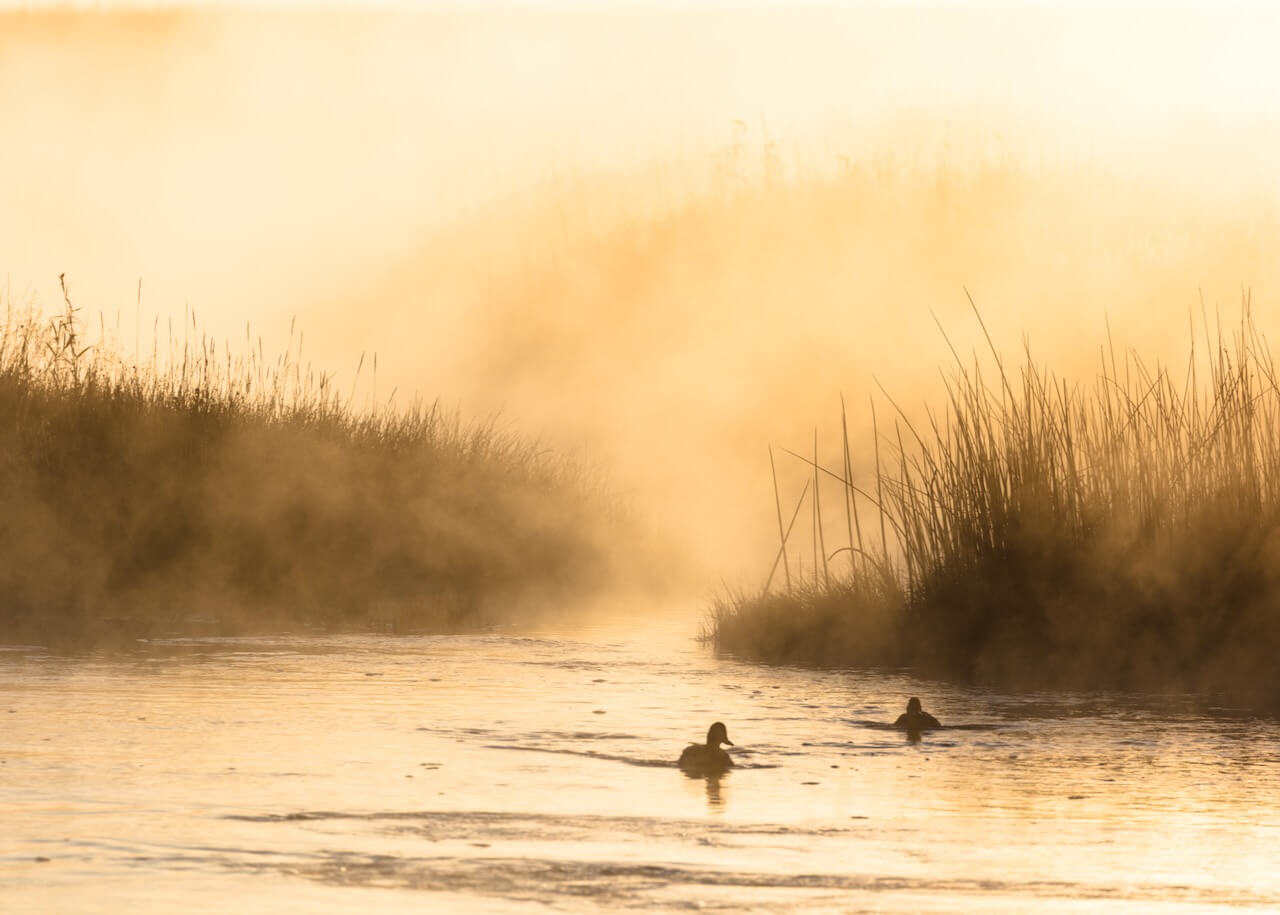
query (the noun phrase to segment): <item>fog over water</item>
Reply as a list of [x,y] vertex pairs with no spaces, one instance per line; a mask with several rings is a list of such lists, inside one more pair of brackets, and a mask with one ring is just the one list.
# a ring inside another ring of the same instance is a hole
[[1066,375],[1089,373],[1107,332],[1152,354],[1184,359],[1189,310],[1201,300],[1229,315],[1249,288],[1264,332],[1274,309],[1280,219],[1273,162],[1280,151],[1280,77],[1269,63],[1280,21],[1269,9],[1072,11],[958,5],[625,9],[526,5],[497,7],[107,9],[0,11],[0,213],[0,263],[11,300],[58,301],[57,275],[66,272],[76,302],[117,328],[122,349],[143,353],[188,306],[209,334],[241,341],[248,322],[270,351],[297,318],[310,360],[350,382],[362,352],[379,354],[376,388],[366,368],[364,397],[417,391],[478,415],[501,410],[509,423],[602,462],[711,574],[755,579],[769,555],[767,441],[803,447],[816,425],[834,429],[841,391],[860,412],[877,378],[908,405],[937,394],[937,368],[951,359],[931,311],[963,352],[980,341],[963,290],[973,293],[1001,347],[1019,348],[1022,333]]

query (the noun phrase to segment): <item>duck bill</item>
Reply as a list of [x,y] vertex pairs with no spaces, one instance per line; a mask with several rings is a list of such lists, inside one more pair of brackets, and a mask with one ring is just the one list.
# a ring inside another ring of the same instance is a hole
[[725,745],[734,746],[736,745],[726,737],[725,737],[723,741]]

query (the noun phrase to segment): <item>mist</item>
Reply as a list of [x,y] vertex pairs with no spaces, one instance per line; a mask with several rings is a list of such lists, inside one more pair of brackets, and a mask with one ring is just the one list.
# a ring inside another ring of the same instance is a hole
[[1248,0],[1196,4],[785,2],[612,3],[605,0],[84,2],[0,1],[0,908],[31,912],[670,911],[1019,911],[1178,907],[1280,910],[1280,368],[1272,342],[1280,328],[1280,12]]
[[189,308],[213,337],[282,340],[296,318],[311,360],[351,384],[361,354],[378,354],[377,374],[363,373],[359,395],[372,404],[417,393],[502,422],[599,463],[707,577],[763,578],[775,538],[766,445],[804,448],[838,424],[840,395],[848,398],[862,462],[868,461],[865,404],[879,382],[906,406],[938,396],[938,370],[953,358],[934,316],[961,353],[982,343],[965,291],[975,298],[999,348],[1018,350],[1023,336],[1063,374],[1090,377],[1107,334],[1156,358],[1185,349],[1189,317],[1251,295],[1260,331],[1270,330],[1280,223],[1273,163],[1280,152],[1280,79],[1266,63],[1280,31],[1274,12],[1041,11],[950,6],[921,9],[849,6],[818,9],[607,10],[578,8],[23,11],[0,13],[0,113],[12,132],[0,153],[0,212],[0,262],[11,299],[57,302],[56,276],[66,273],[79,304],[101,316],[126,351],[146,344]]

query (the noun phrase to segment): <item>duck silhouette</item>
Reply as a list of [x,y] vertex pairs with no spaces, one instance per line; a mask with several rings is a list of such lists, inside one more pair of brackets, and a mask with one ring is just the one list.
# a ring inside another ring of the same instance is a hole
[[942,726],[936,718],[922,709],[921,701],[916,697],[911,697],[908,702],[906,712],[898,717],[894,724],[895,727],[905,729],[911,732],[917,732],[929,729],[941,728]]
[[679,767],[690,775],[704,775],[724,772],[733,766],[732,758],[719,746],[723,744],[735,746],[728,738],[726,726],[721,722],[715,722],[709,728],[705,744],[694,743],[686,747],[681,754],[678,763]]

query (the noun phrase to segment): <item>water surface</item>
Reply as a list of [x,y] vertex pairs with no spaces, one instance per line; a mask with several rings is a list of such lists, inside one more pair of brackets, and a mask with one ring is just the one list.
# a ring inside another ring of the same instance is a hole
[[[432,637],[291,637],[153,641],[116,653],[62,658],[40,650],[0,650],[0,898],[6,911],[111,912],[336,912],[376,906],[379,911],[794,910],[823,911],[1096,911],[1111,908],[1178,911],[1280,907],[1280,728],[1271,720],[1182,698],[1060,693],[1013,696],[875,672],[768,668],[716,657],[690,638],[697,619],[687,614],[538,632]],[[737,768],[718,780],[688,779],[672,761],[717,718],[727,723]],[[888,727],[912,694],[949,727],[914,741]]]

